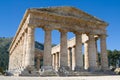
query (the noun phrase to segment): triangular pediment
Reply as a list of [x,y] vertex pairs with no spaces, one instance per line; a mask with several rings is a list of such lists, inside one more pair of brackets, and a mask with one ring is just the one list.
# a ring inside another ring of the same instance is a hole
[[56,14],[61,16],[65,16],[68,17],[66,16],[78,18],[83,20],[92,22],[103,23],[108,24],[103,21],[87,13],[82,11],[82,10],[72,7],[68,7],[64,6],[66,7],[56,7],[42,8],[33,8],[30,10],[35,10],[39,11],[46,12],[53,14]]

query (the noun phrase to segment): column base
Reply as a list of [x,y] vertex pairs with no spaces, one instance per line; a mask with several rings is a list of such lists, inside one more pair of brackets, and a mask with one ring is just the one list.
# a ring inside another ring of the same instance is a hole
[[68,76],[70,73],[71,69],[67,66],[61,66],[58,70],[59,77],[60,76]]
[[42,72],[46,71],[50,71],[54,69],[53,68],[52,66],[42,66],[41,69]]
[[75,69],[75,71],[84,71],[84,68],[80,66],[76,66]]
[[12,70],[8,70],[7,72],[7,76],[19,76],[20,72],[21,73],[18,69],[14,69]]
[[101,70],[97,67],[89,67],[87,71],[94,72]]
[[56,71],[54,70],[52,66],[43,66],[41,67],[40,76],[57,76],[58,75]]
[[26,66],[28,67],[14,69],[13,70],[9,70],[8,72],[9,74],[7,75],[14,76],[40,76],[36,69],[35,70],[34,66]]
[[34,65],[29,65],[31,66],[28,66],[22,70],[20,76],[40,76],[40,75],[36,69],[35,69]]
[[103,71],[107,71],[111,70],[107,67],[103,68],[100,69]]

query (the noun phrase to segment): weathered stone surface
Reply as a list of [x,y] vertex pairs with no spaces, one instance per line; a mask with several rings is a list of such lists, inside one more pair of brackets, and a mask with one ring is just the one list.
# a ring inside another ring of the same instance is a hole
[[[81,72],[85,66],[86,71],[87,70],[95,71],[98,70],[97,57],[97,50],[96,39],[95,41],[96,36],[101,39],[101,60],[101,64],[102,70],[107,70],[108,68],[107,56],[106,49],[106,39],[104,35],[106,35],[106,27],[108,24],[80,10],[73,7],[52,7],[50,8],[32,9],[28,9],[25,14],[16,34],[9,49],[10,54],[9,63],[9,72],[13,73],[15,75],[36,75],[40,73],[39,71],[40,67],[40,58],[38,54],[37,57],[37,69],[35,69],[34,63],[36,55],[34,43],[34,32],[36,27],[42,28],[45,32],[44,50],[44,54],[42,55],[43,59],[43,65],[41,68],[42,72],[41,73],[48,76],[48,75],[55,74],[56,76],[56,72],[60,73],[60,75],[68,75],[72,73],[72,69],[74,74],[74,70]],[[51,45],[51,34],[52,30],[59,30],[61,35],[60,40],[60,44],[52,48]],[[71,32],[75,33],[75,38],[73,38],[69,40],[67,40],[67,32]],[[85,62],[83,62],[82,47],[82,45],[85,45],[85,53],[84,51],[85,57]],[[71,50],[70,51],[67,49],[71,48]],[[88,34],[92,34],[93,35],[88,35]],[[53,60],[52,58],[53,55]]]
[[80,36],[82,36],[81,32],[80,34],[76,34],[76,39],[75,42],[76,42],[75,46],[76,44],[75,49],[75,57],[76,61],[75,70],[78,70],[76,71],[80,70],[79,71],[82,70],[83,70],[83,61],[82,48],[82,37]]
[[89,34],[88,37],[89,37],[88,46],[88,56],[89,64],[89,68],[87,68],[91,71],[97,70],[97,62],[96,58],[97,60],[96,55],[96,48],[94,36],[93,34]]
[[108,70],[108,60],[106,48],[106,35],[101,35],[100,40],[101,44],[100,42],[101,48],[101,63],[102,65],[101,64],[102,70]]

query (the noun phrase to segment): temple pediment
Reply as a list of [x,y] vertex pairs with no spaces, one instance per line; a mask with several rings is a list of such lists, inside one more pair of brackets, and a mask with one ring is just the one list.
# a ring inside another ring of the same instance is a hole
[[33,8],[29,9],[32,11],[36,11],[45,12],[50,14],[54,14],[59,16],[72,17],[86,21],[98,23],[105,24],[107,25],[107,23],[97,18],[96,17],[89,14],[85,12],[83,12],[83,11],[73,7],[68,7],[64,6],[66,7],[55,7],[41,8]]

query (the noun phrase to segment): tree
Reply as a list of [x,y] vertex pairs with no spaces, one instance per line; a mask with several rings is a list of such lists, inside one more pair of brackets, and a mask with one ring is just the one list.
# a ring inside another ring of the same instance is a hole
[[108,58],[109,66],[111,66],[118,67],[116,66],[120,67],[120,51],[116,50],[112,51],[110,50],[106,51],[108,52]]

